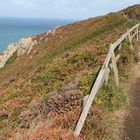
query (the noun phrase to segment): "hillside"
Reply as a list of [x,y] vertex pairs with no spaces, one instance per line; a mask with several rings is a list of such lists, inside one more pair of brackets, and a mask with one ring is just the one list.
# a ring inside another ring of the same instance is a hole
[[125,12],[123,13],[128,16],[130,19],[134,19],[139,20],[140,18],[140,5],[133,5],[135,6],[131,6],[126,9],[125,9],[121,12]]
[[[84,96],[88,94],[99,70],[102,65],[109,48],[109,44],[115,41],[130,28],[137,23],[140,16],[140,5],[136,5],[115,13],[110,13],[106,15],[78,22],[64,26],[58,27],[51,31],[23,39],[16,44],[12,44],[8,51],[0,57],[1,62],[0,66],[6,65],[0,69],[0,139],[3,140],[7,139],[12,140],[69,140],[76,139],[71,135],[80,114]],[[117,122],[113,117],[115,112],[127,103],[127,96],[121,92],[121,90],[116,88],[112,77],[112,82],[111,82],[101,90],[95,100],[79,140],[98,139],[111,139],[113,134],[115,135],[116,126],[112,128],[111,124],[116,125]],[[119,67],[121,71],[120,75],[122,76],[122,83],[127,79],[129,75],[125,69],[134,57],[130,55],[130,51],[127,48],[123,50],[125,54],[120,61]]]

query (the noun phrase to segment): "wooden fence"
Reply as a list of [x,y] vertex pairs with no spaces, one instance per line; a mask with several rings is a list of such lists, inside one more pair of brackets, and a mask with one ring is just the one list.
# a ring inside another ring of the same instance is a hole
[[106,83],[108,82],[108,78],[111,70],[109,69],[113,69],[114,73],[115,80],[117,88],[119,85],[119,78],[117,66],[117,61],[118,61],[120,57],[119,53],[116,57],[115,52],[115,50],[119,49],[119,50],[123,47],[122,43],[127,39],[129,40],[130,44],[130,46],[129,46],[133,52],[133,45],[132,40],[135,36],[136,37],[138,41],[139,37],[140,31],[140,24],[137,24],[129,30],[124,34],[123,34],[121,38],[118,39],[115,43],[110,45],[109,51],[104,62],[100,71],[93,86],[89,95],[85,97],[85,101],[82,112],[79,119],[75,129],[74,131],[74,135],[78,137],[82,129],[86,119],[91,106],[93,101],[95,97],[95,96],[105,81]]

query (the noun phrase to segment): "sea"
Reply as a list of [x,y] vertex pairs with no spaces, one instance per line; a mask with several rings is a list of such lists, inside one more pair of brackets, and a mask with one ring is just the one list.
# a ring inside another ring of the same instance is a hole
[[0,53],[1,53],[6,49],[9,44],[17,42],[23,37],[27,36],[34,35],[46,32],[51,29],[52,29],[57,26],[60,26],[68,24],[73,22],[73,20],[63,20],[49,19],[25,18],[16,18],[0,17]]

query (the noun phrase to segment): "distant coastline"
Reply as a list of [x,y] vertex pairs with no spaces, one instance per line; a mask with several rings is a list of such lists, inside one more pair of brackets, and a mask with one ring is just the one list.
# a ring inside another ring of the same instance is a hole
[[57,26],[65,25],[70,23],[74,21],[70,20],[66,20],[44,19],[26,18],[16,18],[0,17],[0,53],[1,53],[6,49],[9,44],[14,43],[18,41],[22,38],[26,36],[29,36],[39,34],[45,32],[46,32],[51,29]]

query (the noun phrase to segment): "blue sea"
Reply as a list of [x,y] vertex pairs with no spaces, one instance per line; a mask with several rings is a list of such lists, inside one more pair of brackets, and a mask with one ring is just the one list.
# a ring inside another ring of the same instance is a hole
[[5,18],[1,17],[0,20],[0,52],[2,52],[6,49],[9,44],[14,43],[18,41],[23,37],[37,34],[41,33],[46,32],[51,29],[57,26],[59,26],[67,24],[72,22],[74,21],[68,20],[64,20],[46,19],[41,19],[17,18]]

